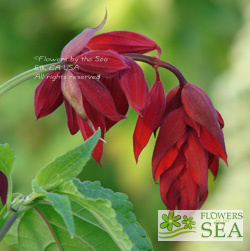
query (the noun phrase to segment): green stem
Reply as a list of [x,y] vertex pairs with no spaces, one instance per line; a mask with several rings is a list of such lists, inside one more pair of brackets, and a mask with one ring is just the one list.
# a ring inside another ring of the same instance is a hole
[[58,62],[41,66],[40,67],[36,67],[32,69],[22,73],[14,77],[1,85],[0,86],[0,96],[1,96],[8,91],[21,83],[38,75],[39,74],[44,74],[52,72],[61,72],[65,71],[66,67],[70,65],[71,65],[71,63],[69,64],[65,62],[61,61],[62,62]]
[[[0,241],[2,240],[8,231],[14,223],[18,216],[25,212],[29,209],[33,207],[37,203],[33,200],[40,196],[36,193],[33,193],[27,200],[27,202],[21,195],[19,196],[15,199],[14,200],[11,206],[7,207],[7,202],[6,204],[4,208],[5,208],[5,210],[1,212],[0,219]],[[7,209],[7,213],[6,211]]]
[[0,230],[0,241],[2,240],[8,231],[14,223],[16,219],[17,219],[19,215],[15,215],[17,214],[13,215],[10,217],[9,218],[6,223],[7,224],[3,224],[3,226]]
[[8,186],[7,201],[6,202],[7,208],[9,208],[11,203],[12,195],[12,181],[11,177],[6,178],[8,179]]
[[170,71],[176,76],[179,81],[180,85],[184,85],[188,82],[187,81],[183,75],[178,68],[177,68],[173,65],[167,62],[163,61],[156,57],[153,57],[145,55],[133,53],[126,53],[128,54],[124,54],[124,56],[127,56],[137,61],[145,62],[145,63],[149,64],[155,68],[161,67],[166,69]]

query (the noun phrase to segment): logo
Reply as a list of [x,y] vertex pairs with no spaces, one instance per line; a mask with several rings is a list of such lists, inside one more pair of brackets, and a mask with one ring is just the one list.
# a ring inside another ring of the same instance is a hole
[[158,241],[243,241],[243,210],[174,210],[158,210]]

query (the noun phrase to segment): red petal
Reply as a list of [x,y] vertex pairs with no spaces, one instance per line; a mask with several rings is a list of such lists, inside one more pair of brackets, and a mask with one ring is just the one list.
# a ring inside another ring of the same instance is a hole
[[224,160],[227,165],[227,157],[226,153],[217,140],[211,133],[209,133],[207,129],[203,127],[201,127],[201,133],[200,138],[203,145],[209,152],[218,156]]
[[45,78],[42,81],[36,88],[35,93],[35,99],[34,103],[35,107],[35,112],[37,119],[47,116],[59,107],[63,101],[63,96],[61,90],[61,77],[62,73],[60,72],[53,72],[48,74],[47,74]]
[[149,92],[147,84],[142,70],[140,66],[131,59],[126,57],[126,63],[130,68],[126,69],[121,75],[121,87],[128,100],[130,104],[135,110],[137,113],[141,114],[141,110],[146,106],[148,105],[149,101]]
[[74,110],[65,98],[64,101],[67,117],[67,122],[70,133],[73,135],[78,132],[79,128],[77,120],[77,116],[75,111]]
[[199,187],[199,196],[201,197],[204,195],[208,188],[207,182],[208,178],[208,163],[207,156],[206,152],[200,143],[198,138],[196,134],[193,130],[190,130],[188,138],[184,148],[184,154],[187,161],[186,166],[188,172]]
[[[86,47],[85,47],[76,55],[75,56],[75,57],[90,51],[90,49]],[[73,62],[74,58],[73,57],[69,57],[71,58],[67,59],[67,61],[71,61],[71,59],[73,63],[74,61]]]
[[187,132],[177,141],[176,146],[180,152],[181,147],[185,144],[183,143],[185,143],[188,136],[188,133]]
[[[180,89],[181,91],[180,86],[178,86],[170,90],[166,96],[166,105],[165,110],[162,116],[162,120],[171,112],[176,109],[180,107],[181,106]],[[154,131],[155,136],[156,135],[156,131]]]
[[[95,79],[90,79],[86,78],[84,79],[78,79],[78,83],[81,87],[82,93],[88,102],[97,110],[102,113],[109,118],[113,120],[117,120],[118,121],[124,118],[124,116],[119,114],[116,109],[113,98],[105,86],[99,81]],[[82,76],[84,75],[80,75],[78,76]]]
[[102,114],[90,105],[88,101],[84,99],[83,100],[83,104],[87,115],[89,119],[92,123],[96,131],[100,126],[102,134],[104,135],[105,131],[106,131],[105,126],[105,120],[103,114]]
[[69,60],[70,61],[74,63],[84,72],[92,74],[110,75],[127,68],[128,67],[124,62],[124,57],[113,51],[106,51],[97,50],[93,51],[90,51],[80,55],[74,58]]
[[184,119],[187,124],[195,130],[199,138],[200,134],[200,125],[198,124],[188,116],[186,112],[184,112]]
[[219,167],[219,157],[212,154],[209,154],[209,168],[213,174],[214,178],[215,181],[216,178],[218,173]]
[[[85,140],[86,140],[93,135],[93,131],[90,127],[88,123],[84,121],[79,117],[76,118],[78,118],[78,122],[82,135],[84,139]],[[96,160],[99,165],[101,165],[100,161],[103,153],[103,141],[99,140],[97,144],[92,153],[93,158]],[[102,138],[104,138],[104,136],[102,133]]]
[[[109,91],[114,101],[116,108],[119,113],[120,114],[125,116],[127,114],[129,106],[127,99],[120,86],[119,79],[117,78],[112,78],[106,79],[108,78],[103,78],[101,81],[106,87]],[[111,119],[106,118],[105,122],[106,124],[106,131],[108,131],[113,125],[117,123],[117,121],[109,120]]]
[[170,148],[170,149],[161,160],[157,166],[153,166],[152,173],[153,171],[153,177],[156,183],[160,175],[164,174],[162,173],[164,172],[171,167],[175,160],[178,154],[178,149],[174,146]]
[[8,181],[6,175],[2,172],[0,170],[0,196],[2,203],[3,207],[6,203],[7,196],[8,190]]
[[[184,184],[178,179],[174,182],[173,182],[167,194],[166,195],[166,205],[169,210],[175,210],[178,205],[178,203],[180,199],[180,194],[183,188]],[[161,197],[163,200],[162,194]]]
[[[183,169],[185,165],[185,159],[183,154],[181,153],[180,153],[174,163],[171,168],[167,169],[160,177],[160,191],[162,199],[165,205],[168,205],[167,196],[168,192],[170,188],[177,180],[179,175]],[[172,208],[175,209],[175,208],[176,207]]]
[[143,35],[137,33],[125,31],[113,31],[115,32],[111,32],[100,34],[92,38],[89,42],[87,46],[91,49],[94,50],[98,49],[99,50],[106,50],[110,49],[115,51],[119,53],[141,53],[141,54],[149,52],[153,50],[157,49],[159,56],[161,51],[161,50],[159,46],[154,41],[147,37]]
[[137,122],[134,133],[133,138],[134,153],[136,161],[138,161],[138,157],[140,153],[147,144],[149,140],[151,135],[157,128],[160,123],[161,118],[163,113],[165,109],[165,95],[163,83],[160,81],[155,81],[150,91],[150,103],[142,112],[142,116],[139,116]]
[[67,44],[63,49],[61,55],[61,59],[63,59],[65,60],[71,57],[73,57],[77,55],[87,44],[94,34],[96,32],[101,29],[104,25],[106,21],[107,17],[107,12],[104,18],[104,19],[100,25],[94,28],[89,28],[84,30]]
[[183,188],[180,193],[180,197],[178,203],[178,209],[181,210],[196,210],[198,207],[198,192],[197,185],[192,178],[186,169],[185,172],[183,172],[180,178],[180,182],[184,184],[183,187]]
[[166,108],[164,112],[164,117],[165,117],[172,111],[180,107],[181,103],[181,90],[179,85],[170,90],[166,96]]
[[169,91],[166,96],[166,100],[167,104],[170,104],[171,101],[176,98],[180,98],[180,95],[179,97],[181,89],[179,85],[175,87],[170,90]]
[[182,96],[182,100],[184,107],[185,110],[190,117],[198,123],[203,126],[216,138],[224,152],[226,152],[225,147],[223,135],[221,130],[218,124],[218,116],[216,111],[210,99],[207,95],[202,89],[195,85],[190,84],[186,84],[183,88],[181,98]]
[[170,113],[166,118],[161,127],[156,143],[153,155],[153,159],[152,164],[154,170],[156,169],[159,163],[169,149],[185,134],[186,129],[186,125],[183,118],[183,108],[178,108]]

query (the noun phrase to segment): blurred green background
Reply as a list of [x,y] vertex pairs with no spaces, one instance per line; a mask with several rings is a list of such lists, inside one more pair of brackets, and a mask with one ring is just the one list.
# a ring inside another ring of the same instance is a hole
[[[210,96],[225,120],[225,137],[229,159],[229,169],[222,163],[217,180],[213,182],[209,176],[210,195],[202,209],[244,209],[244,242],[157,242],[157,211],[165,208],[159,196],[159,186],[154,184],[151,174],[151,160],[155,139],[151,139],[150,143],[141,155],[137,166],[133,157],[132,136],[136,121],[136,114],[131,108],[128,114],[128,119],[117,124],[107,135],[101,168],[91,159],[80,176],[80,180],[100,180],[104,187],[128,194],[130,200],[134,205],[134,211],[140,224],[144,227],[152,241],[154,250],[222,250],[249,250],[250,244],[249,196],[250,186],[250,153],[249,149],[250,137],[250,115],[250,0],[235,1],[231,0],[137,0],[102,0],[91,0],[45,0],[41,1],[27,0],[0,0],[0,84],[18,74],[39,65],[48,63],[36,61],[34,56],[46,56],[52,58],[58,58],[64,45],[85,28],[97,26],[103,18],[106,6],[108,11],[108,20],[101,32],[117,30],[127,30],[141,33],[154,39],[162,48],[161,59],[176,65],[191,83],[201,86]],[[31,190],[31,181],[38,169],[55,157],[82,142],[80,133],[74,136],[69,135],[64,108],[61,107],[51,115],[38,121],[35,120],[33,104],[34,89],[40,80],[36,79],[22,84],[0,98],[0,143],[9,143],[15,152],[16,160],[13,175],[14,191],[28,194]],[[161,75],[167,91],[178,82],[169,72],[161,69]],[[149,86],[154,80],[154,74],[151,68],[142,64]],[[0,251],[17,250],[0,243]]]

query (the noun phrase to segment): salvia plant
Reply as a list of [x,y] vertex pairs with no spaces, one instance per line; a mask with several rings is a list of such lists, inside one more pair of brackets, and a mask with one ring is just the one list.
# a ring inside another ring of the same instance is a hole
[[[200,208],[208,196],[208,168],[216,178],[218,171],[220,157],[227,165],[227,157],[222,129],[224,125],[221,115],[214,107],[208,95],[197,85],[190,84],[176,67],[167,62],[160,60],[161,48],[155,41],[143,35],[127,31],[116,31],[95,35],[105,24],[107,14],[102,23],[95,28],[86,29],[72,40],[63,48],[59,62],[30,70],[15,77],[0,86],[0,95],[28,79],[32,78],[38,74],[44,74],[44,78],[36,88],[34,105],[37,119],[47,116],[63,104],[66,112],[68,129],[72,135],[80,131],[85,142],[79,146],[52,161],[38,172],[32,183],[32,193],[27,196],[12,192],[11,174],[14,158],[13,152],[8,144],[0,145],[0,241],[5,237],[6,242],[23,250],[153,250],[151,244],[145,232],[137,222],[132,210],[132,205],[125,194],[117,193],[101,187],[99,182],[80,181],[77,177],[91,156],[100,164],[103,153],[103,146],[105,135],[115,124],[125,118],[130,106],[139,114],[133,136],[134,155],[137,162],[141,152],[147,144],[152,134],[156,137],[156,141],[152,159],[152,174],[155,182],[159,181],[161,198],[167,209],[195,210]],[[165,94],[164,86],[157,68],[163,68],[175,74],[180,84]],[[155,81],[149,90],[143,71],[136,61],[143,62],[151,66],[155,76]],[[156,56],[148,56],[144,54],[156,50]]]

